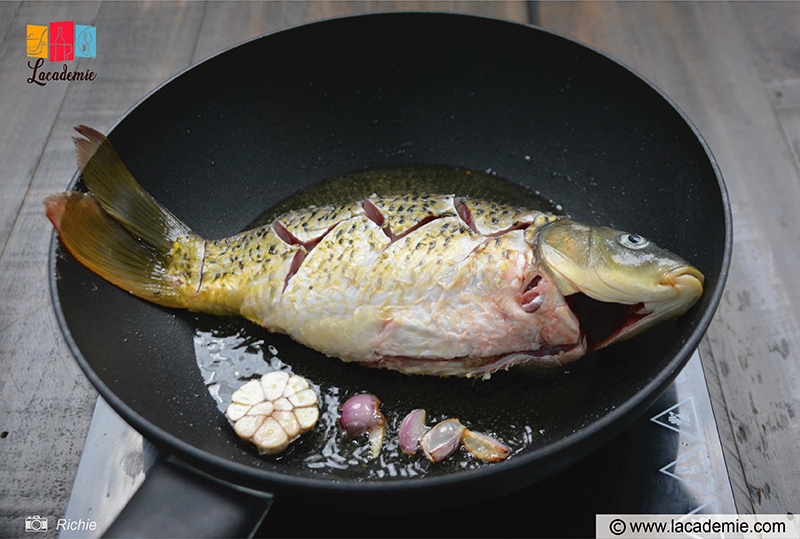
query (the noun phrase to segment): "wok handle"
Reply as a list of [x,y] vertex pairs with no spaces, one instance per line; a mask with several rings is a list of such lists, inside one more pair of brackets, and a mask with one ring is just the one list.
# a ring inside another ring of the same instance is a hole
[[145,538],[166,537],[252,537],[258,528],[272,504],[273,494],[243,488],[208,476],[170,457],[157,460],[147,474],[143,483],[116,519],[105,532],[104,537],[140,537]]

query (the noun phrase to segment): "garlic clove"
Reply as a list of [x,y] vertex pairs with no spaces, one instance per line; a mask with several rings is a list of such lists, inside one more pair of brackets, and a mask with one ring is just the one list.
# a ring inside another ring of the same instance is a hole
[[319,409],[315,406],[306,406],[295,410],[295,415],[301,430],[306,431],[310,430],[316,423],[319,417]]
[[278,423],[285,432],[289,438],[294,438],[300,434],[300,426],[293,412],[289,411],[275,411],[272,416]]
[[232,402],[245,405],[254,405],[264,400],[264,392],[260,383],[258,380],[251,380],[235,391],[232,396]]
[[296,407],[305,407],[310,406],[317,402],[317,397],[313,390],[306,388],[288,397],[289,402]]
[[251,407],[246,415],[254,416],[255,415],[270,416],[273,412],[273,404],[268,401],[264,401]]
[[276,411],[290,411],[294,409],[294,405],[286,398],[282,397],[274,401],[273,406]]
[[252,437],[252,441],[263,454],[276,454],[281,452],[287,448],[289,443],[289,436],[276,419],[270,417],[265,419],[260,427]]
[[265,416],[245,416],[234,424],[234,431],[242,438],[249,438],[253,436],[265,420]]
[[304,378],[294,375],[292,375],[288,380],[284,391],[283,396],[287,398],[304,390],[309,388],[309,384]]
[[264,398],[271,401],[275,400],[283,396],[290,375],[283,371],[274,371],[262,376],[261,383],[264,393]]
[[235,422],[237,421],[247,414],[247,412],[253,407],[250,405],[248,405],[233,403],[226,409],[226,414],[230,420]]

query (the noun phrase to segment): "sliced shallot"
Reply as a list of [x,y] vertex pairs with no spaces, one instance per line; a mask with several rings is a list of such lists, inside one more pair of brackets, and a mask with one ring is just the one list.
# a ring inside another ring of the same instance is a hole
[[499,462],[505,460],[508,456],[510,452],[510,448],[491,436],[465,429],[462,438],[463,445],[472,455],[481,460],[488,462]]
[[426,457],[433,462],[437,463],[442,461],[451,455],[460,446],[465,427],[458,419],[451,418],[438,423],[421,438],[420,444]]
[[399,445],[402,451],[410,455],[415,455],[420,445],[420,441],[426,432],[426,411],[423,409],[414,409],[402,420],[399,431]]

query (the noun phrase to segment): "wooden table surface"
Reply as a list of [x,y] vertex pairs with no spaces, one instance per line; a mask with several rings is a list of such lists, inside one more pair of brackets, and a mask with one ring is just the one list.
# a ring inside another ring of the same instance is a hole
[[[52,229],[43,212],[44,196],[65,189],[75,170],[72,126],[83,123],[105,131],[143,96],[170,77],[210,55],[255,36],[315,20],[370,11],[423,10],[465,12],[531,23],[595,47],[633,68],[668,94],[699,128],[719,162],[729,190],[734,218],[734,256],[724,297],[700,349],[739,513],[800,513],[800,292],[795,271],[800,249],[800,29],[800,3],[790,2],[312,2],[0,2],[0,223],[0,536],[24,535],[24,517],[36,514],[58,518],[64,513],[97,395],[71,356],[54,317],[48,285],[47,258]],[[71,20],[98,28],[97,58],[76,60],[71,67],[97,73],[94,81],[52,81],[43,87],[26,82],[31,73],[24,48],[26,25]]]

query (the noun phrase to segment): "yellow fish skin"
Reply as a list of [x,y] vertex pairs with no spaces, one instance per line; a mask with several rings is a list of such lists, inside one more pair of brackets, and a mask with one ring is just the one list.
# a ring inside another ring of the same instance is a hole
[[[133,294],[162,305],[221,315],[240,315],[272,331],[285,333],[311,348],[340,359],[415,374],[488,378],[494,372],[519,364],[562,365],[579,358],[589,350],[615,342],[665,318],[682,315],[702,294],[702,274],[683,260],[648,243],[641,237],[603,228],[580,225],[553,215],[465,197],[427,194],[375,195],[349,204],[307,208],[286,213],[271,224],[219,240],[201,239],[143,190],[121,162],[108,140],[94,129],[78,126],[78,159],[89,193],[61,193],[45,200],[46,212],[67,249],[92,271]],[[625,322],[602,341],[589,342],[568,296],[580,293],[625,307]],[[613,275],[614,289],[605,286]]]

